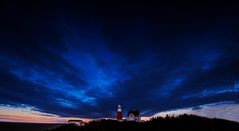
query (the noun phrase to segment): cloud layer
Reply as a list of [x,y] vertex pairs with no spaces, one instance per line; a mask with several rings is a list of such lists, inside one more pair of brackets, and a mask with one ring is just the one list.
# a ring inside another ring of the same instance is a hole
[[222,102],[218,103],[215,103],[201,106],[197,108],[187,108],[175,110],[162,112],[158,113],[152,116],[155,117],[159,116],[164,117],[167,115],[173,115],[175,116],[183,114],[192,114],[196,115],[201,116],[212,118],[216,118],[225,119],[227,120],[239,122],[239,117],[238,113],[237,113],[239,109],[239,105],[232,102]]
[[[118,104],[122,105],[124,111],[137,108],[147,117],[158,112],[180,108],[191,108],[216,102],[227,101],[239,102],[239,67],[238,20],[238,15],[232,15],[232,10],[226,10],[236,8],[232,6],[225,6],[225,11],[219,11],[217,7],[204,8],[205,12],[198,8],[188,12],[179,7],[172,7],[172,9],[143,6],[139,5],[134,8],[126,7],[124,11],[119,8],[106,7],[103,9],[95,5],[78,7],[73,4],[58,3],[51,7],[39,2],[34,8],[23,4],[13,5],[6,2],[5,7],[1,9],[3,16],[0,26],[1,30],[0,61],[0,104],[18,107],[22,104],[32,107],[40,112],[53,114],[66,117],[82,117],[86,118],[113,117]],[[150,10],[142,12],[141,7]]]

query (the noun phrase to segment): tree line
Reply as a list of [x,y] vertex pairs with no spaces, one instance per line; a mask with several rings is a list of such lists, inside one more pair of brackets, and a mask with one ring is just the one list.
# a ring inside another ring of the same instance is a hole
[[212,119],[204,117],[184,114],[185,115],[175,116],[167,116],[163,118],[164,117],[157,117],[153,118],[148,121],[144,122],[131,122],[127,121],[123,122],[119,122],[114,120],[95,120],[90,122],[85,126],[80,127],[76,125],[72,124],[67,124],[52,130],[53,131],[123,131],[130,130],[134,131],[138,130],[153,131],[167,131],[172,130],[177,131],[181,130],[186,131],[233,131],[239,131],[239,123],[231,121],[220,119]]

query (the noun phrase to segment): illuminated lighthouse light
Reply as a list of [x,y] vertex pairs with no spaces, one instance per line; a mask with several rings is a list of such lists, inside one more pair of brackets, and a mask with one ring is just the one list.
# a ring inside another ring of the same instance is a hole
[[117,119],[118,121],[122,121],[122,112],[121,105],[118,105],[117,115]]

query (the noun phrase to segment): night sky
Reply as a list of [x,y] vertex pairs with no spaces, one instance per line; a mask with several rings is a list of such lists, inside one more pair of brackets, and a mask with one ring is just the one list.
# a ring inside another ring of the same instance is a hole
[[225,108],[233,108],[237,114],[230,113],[226,118],[237,115],[235,120],[239,120],[238,112],[239,108],[239,26],[238,4],[212,3],[199,3],[187,5],[182,3],[172,4],[163,3],[159,4],[153,3],[91,3],[51,2],[31,3],[2,1],[0,5],[0,112],[0,120],[6,120],[8,114],[11,114],[11,110],[28,110],[24,112],[46,116],[89,118],[115,117],[118,103],[122,105],[124,116],[129,109],[140,109],[142,116],[151,116],[157,113],[181,109],[191,109],[191,111],[202,111],[206,108],[218,106],[215,111],[223,112]]

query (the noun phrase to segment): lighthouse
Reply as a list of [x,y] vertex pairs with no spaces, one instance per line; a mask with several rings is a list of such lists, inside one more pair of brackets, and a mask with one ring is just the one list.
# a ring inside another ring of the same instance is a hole
[[122,112],[121,105],[118,105],[117,115],[117,119],[118,121],[122,121]]

